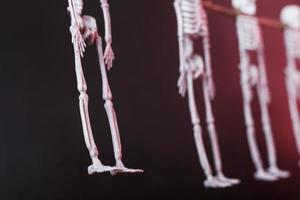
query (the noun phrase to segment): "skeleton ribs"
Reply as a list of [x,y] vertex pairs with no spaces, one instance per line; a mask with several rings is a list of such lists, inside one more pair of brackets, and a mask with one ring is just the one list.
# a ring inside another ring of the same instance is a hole
[[[262,37],[260,28],[257,19],[252,16],[256,11],[256,7],[255,0],[232,0],[232,6],[248,15],[238,15],[236,22],[238,39],[239,41],[240,65],[239,64],[240,72],[240,81],[242,90],[243,98],[244,114],[247,131],[247,137],[251,154],[256,170],[255,177],[257,180],[270,181],[274,181],[280,178],[284,178],[289,177],[289,173],[285,171],[280,170],[277,166],[275,147],[273,139],[270,118],[268,108],[268,106],[271,100],[267,80]],[[255,136],[255,126],[252,114],[251,107],[253,88],[254,86],[258,94],[258,98],[261,111],[261,117],[263,130],[266,141],[269,165],[268,170],[264,170],[263,164],[260,155]],[[257,57],[257,65],[252,64],[249,52],[254,52]]]
[[[212,110],[211,102],[214,97],[214,87],[211,69],[209,35],[207,23],[207,17],[200,0],[174,0],[174,6],[177,18],[180,65],[179,69],[180,73],[180,77],[178,81],[179,93],[183,96],[188,92],[188,101],[196,146],[200,162],[207,178],[204,182],[204,186],[207,187],[219,188],[231,186],[239,183],[239,180],[226,178],[223,174],[222,169],[222,165],[218,141],[214,122],[214,118]],[[199,115],[198,114],[194,91],[194,79],[201,78],[202,80],[204,99],[206,110],[206,121],[213,152],[215,166],[216,168],[216,176],[213,176],[212,170],[209,163],[203,141]],[[194,52],[194,41],[199,38],[202,39],[204,54],[204,60],[200,54]]]
[[[68,0],[69,5],[68,8],[71,18],[71,22],[70,31],[72,35],[72,42],[74,47],[75,67],[77,82],[77,87],[80,94],[79,97],[79,105],[83,130],[85,142],[89,152],[93,164],[88,167],[88,173],[91,174],[96,173],[109,172],[113,175],[121,173],[140,173],[144,170],[126,168],[122,162],[122,152],[120,136],[117,121],[115,110],[114,111],[112,100],[112,94],[109,86],[106,68],[111,69],[114,58],[114,55],[111,46],[112,41],[111,32],[111,26],[109,10],[109,6],[107,0],[100,0],[104,17],[105,27],[105,34],[106,48],[104,54],[102,48],[102,40],[97,30],[96,20],[90,16],[82,16],[83,2],[82,0]],[[89,117],[88,104],[89,99],[87,93],[87,84],[85,79],[81,62],[81,58],[84,54],[86,43],[90,45],[95,44],[97,48],[102,79],[102,84],[103,98],[105,102],[104,106],[106,110],[110,126],[116,164],[114,167],[103,165],[98,157],[98,150],[94,140]]]

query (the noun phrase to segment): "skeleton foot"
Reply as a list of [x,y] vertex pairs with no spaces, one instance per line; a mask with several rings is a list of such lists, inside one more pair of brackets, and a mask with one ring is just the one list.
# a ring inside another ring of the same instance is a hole
[[232,184],[224,182],[221,181],[216,178],[211,176],[212,177],[208,177],[204,182],[204,187],[209,188],[224,188],[232,186]]
[[99,161],[101,160],[97,160],[93,162],[93,164],[88,167],[88,174],[91,175],[95,173],[98,173],[109,172],[115,169],[115,167],[108,166],[104,165]]
[[272,182],[278,180],[278,178],[269,173],[268,173],[264,170],[263,169],[256,171],[256,173],[254,175],[255,179],[261,181],[268,181]]
[[290,176],[290,172],[282,170],[281,170],[276,166],[272,166],[274,167],[270,167],[268,170],[268,173],[278,178],[289,178]]
[[121,160],[117,160],[119,161],[116,161],[116,165],[113,170],[110,171],[110,174],[113,176],[120,174],[131,173],[143,173],[143,170],[139,169],[130,169],[124,166],[124,165]]
[[216,178],[218,180],[221,182],[228,183],[232,185],[236,185],[240,183],[240,180],[238,179],[228,178],[223,175],[223,173],[221,173],[217,175]]

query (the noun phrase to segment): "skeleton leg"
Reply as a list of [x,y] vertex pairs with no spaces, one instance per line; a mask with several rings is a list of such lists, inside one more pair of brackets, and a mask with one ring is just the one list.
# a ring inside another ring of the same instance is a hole
[[110,126],[113,145],[114,151],[114,155],[116,162],[116,168],[110,172],[112,175],[116,175],[118,173],[142,173],[143,171],[144,170],[136,169],[132,169],[126,168],[122,162],[122,152],[121,141],[115,111],[113,107],[112,99],[112,95],[108,82],[105,66],[102,48],[102,44],[101,37],[97,35],[96,43],[97,41],[97,47],[99,59],[101,74],[102,78],[103,96],[104,101],[105,99],[105,104],[104,106],[106,110]]
[[90,154],[91,159],[93,164],[88,167],[88,174],[92,174],[96,172],[100,173],[103,172],[110,171],[114,168],[107,166],[102,165],[102,164],[98,158],[98,150],[95,144],[91,127],[90,122],[88,110],[88,96],[86,92],[87,90],[87,85],[85,81],[85,80],[81,63],[80,53],[75,49],[77,49],[74,45],[75,61],[75,67],[78,87],[78,91],[80,92],[79,100],[79,104],[82,123],[85,142]]
[[248,75],[246,73],[245,75],[247,69],[242,68],[241,71],[241,85],[242,89],[243,97],[244,114],[247,131],[247,138],[250,150],[251,156],[255,166],[256,170],[255,175],[254,175],[257,180],[270,181],[275,181],[277,178],[269,174],[264,170],[262,162],[258,148],[256,141],[255,134],[255,130],[253,117],[251,111],[251,99],[252,93],[248,79]]
[[212,109],[211,102],[209,95],[209,92],[206,81],[204,79],[203,84],[203,90],[205,103],[206,111],[207,128],[209,133],[209,136],[211,141],[214,159],[217,175],[217,179],[223,182],[231,184],[239,184],[241,180],[235,179],[231,179],[224,176],[222,169],[222,164],[218,140],[216,132],[216,130],[214,122],[214,118]]
[[259,87],[259,84],[257,87],[259,97],[259,101],[261,110],[262,120],[263,129],[266,141],[269,161],[270,168],[269,166],[268,172],[272,175],[279,178],[286,178],[290,176],[290,173],[286,171],[280,170],[277,165],[276,153],[274,141],[272,134],[272,131],[268,109],[268,103],[264,97],[264,88],[262,87],[268,87],[266,86]]
[[[289,106],[292,123],[294,133],[297,147],[297,149],[300,156],[300,120],[298,108],[297,103],[296,89],[293,83],[287,78],[286,83],[288,94]],[[299,162],[299,167],[300,165],[300,160]]]
[[189,107],[191,115],[191,118],[193,126],[194,137],[198,154],[200,162],[201,165],[203,169],[207,179],[205,180],[204,185],[206,187],[218,188],[219,187],[226,187],[230,186],[230,184],[223,182],[220,181],[214,177],[213,177],[211,168],[208,160],[203,141],[201,128],[200,124],[200,120],[198,115],[197,108],[195,101],[193,82],[193,75],[190,71],[187,76],[188,92],[188,99]]

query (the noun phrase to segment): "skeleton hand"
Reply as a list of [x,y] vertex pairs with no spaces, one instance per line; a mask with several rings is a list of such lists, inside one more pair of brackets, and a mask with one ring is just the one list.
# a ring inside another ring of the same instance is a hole
[[193,62],[190,62],[191,69],[193,73],[193,78],[196,79],[198,78],[203,74],[204,70],[204,63],[202,57],[198,55],[194,55],[191,60]]
[[179,91],[180,95],[184,97],[186,93],[187,87],[187,76],[190,72],[192,75],[193,79],[197,79],[198,78],[203,74],[204,68],[204,63],[202,57],[198,55],[194,55],[191,59],[189,59],[185,62],[182,63],[180,67],[180,76],[177,84],[179,88]]
[[[248,72],[247,74],[247,70],[242,70],[241,73],[241,81],[240,79],[242,87],[243,97],[246,100],[244,101],[250,102],[252,100],[253,96],[251,88],[252,85],[251,84],[250,78]],[[241,69],[243,69],[242,66]]]
[[105,50],[104,56],[105,64],[107,65],[107,69],[110,70],[112,68],[114,57],[115,59],[114,53],[112,49],[111,44],[107,44]]
[[248,70],[249,70],[249,82],[251,85],[252,86],[256,85],[258,83],[259,77],[258,71],[256,66],[252,65]]
[[72,43],[76,46],[76,50],[80,52],[81,57],[83,57],[83,54],[85,50],[86,45],[83,38],[81,33],[80,31],[80,27],[76,25],[74,27],[74,25],[70,27],[70,31],[72,35]]
[[180,76],[178,80],[177,85],[179,89],[179,94],[183,97],[185,96],[187,89],[187,74],[186,72],[182,72],[181,71]]

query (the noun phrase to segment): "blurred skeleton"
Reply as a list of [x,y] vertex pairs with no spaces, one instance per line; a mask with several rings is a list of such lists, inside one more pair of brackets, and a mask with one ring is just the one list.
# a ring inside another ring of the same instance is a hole
[[[211,71],[210,48],[209,35],[206,12],[204,11],[201,0],[175,0],[174,3],[177,19],[178,29],[179,53],[180,59],[180,77],[178,81],[179,93],[183,96],[188,92],[188,100],[192,123],[193,125],[194,136],[200,163],[204,171],[207,178],[204,183],[204,187],[214,187],[214,188],[231,186],[240,182],[239,180],[226,178],[223,174],[222,165],[218,141],[214,122],[214,118],[212,110],[211,102],[214,98],[215,94],[215,90]],[[199,78],[202,80],[205,105],[206,109],[206,113],[207,127],[209,134],[212,147],[214,160],[216,171],[216,176],[213,176],[212,170],[209,163],[205,149],[202,136],[202,131],[200,125],[200,121],[195,100],[194,91],[194,80]],[[198,53],[194,52],[194,43],[198,38],[202,39],[204,54],[204,62],[202,56]]]
[[[289,172],[280,170],[277,165],[276,153],[272,133],[270,118],[268,110],[268,106],[271,102],[267,79],[265,63],[263,42],[260,28],[257,19],[253,16],[256,12],[256,0],[232,0],[233,7],[246,15],[238,15],[236,23],[239,43],[240,61],[239,69],[240,67],[240,78],[243,96],[245,121],[247,130],[247,137],[253,162],[256,169],[255,178],[259,180],[270,181],[274,181],[280,178],[285,178],[289,177]],[[257,90],[259,103],[260,105],[263,130],[266,141],[268,155],[269,167],[267,170],[264,169],[255,137],[255,128],[254,121],[251,110],[251,104],[253,92],[253,86]],[[256,65],[251,63],[250,52],[254,52],[257,57],[258,64]]]
[[[74,47],[75,63],[75,69],[76,73],[78,90],[80,94],[79,99],[79,104],[82,123],[85,142],[89,152],[93,164],[88,167],[88,174],[99,173],[108,171],[113,175],[120,173],[135,173],[142,172],[142,170],[134,169],[129,169],[124,166],[122,162],[122,150],[116,115],[113,107],[112,96],[107,77],[106,68],[109,70],[112,66],[114,58],[114,54],[111,46],[112,42],[111,29],[111,25],[108,0],[100,0],[105,22],[105,36],[106,46],[104,55],[103,56],[102,44],[102,40],[97,30],[96,20],[90,16],[82,16],[83,2],[82,0],[68,0],[69,5],[68,8],[71,18],[71,22],[70,31],[72,35],[72,42]],[[87,85],[85,79],[81,62],[86,46],[85,41],[90,45],[96,45],[98,53],[102,82],[103,98],[105,102],[104,106],[106,110],[110,126],[116,164],[114,167],[102,165],[98,157],[98,150],[94,140],[88,112],[88,104]]]
[[[299,154],[300,156],[300,121],[299,112],[297,104],[298,100],[300,96],[300,72],[298,66],[300,59],[300,7],[296,5],[288,5],[283,8],[281,12],[281,21],[287,26],[284,31],[287,59],[287,65],[285,70],[286,80],[286,85],[288,93],[289,106],[295,138]],[[300,161],[299,164],[300,167]]]

